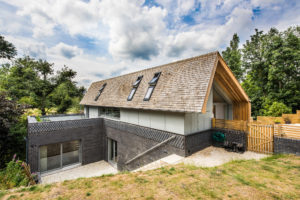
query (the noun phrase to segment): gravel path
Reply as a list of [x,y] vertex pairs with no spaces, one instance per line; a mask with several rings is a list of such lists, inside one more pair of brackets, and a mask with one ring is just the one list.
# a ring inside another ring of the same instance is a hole
[[108,163],[104,161],[100,161],[98,162],[76,167],[75,168],[66,170],[52,174],[48,175],[42,176],[41,181],[44,185],[45,184],[56,182],[60,182],[66,180],[76,179],[82,177],[89,177],[100,176],[104,174],[114,174],[118,172],[118,170],[113,167]]
[[145,171],[154,169],[169,165],[181,163],[188,164],[190,164],[202,167],[211,167],[218,166],[231,161],[234,160],[245,160],[254,159],[258,160],[262,158],[266,157],[269,155],[247,151],[243,153],[241,153],[229,152],[222,148],[213,147],[211,146],[195,153],[185,158],[174,154],[161,159],[144,166],[134,171]]
[[229,152],[222,148],[213,147],[209,147],[201,151],[199,151],[195,153],[190,156],[183,159],[182,162],[186,164],[192,164],[197,166],[206,167],[211,167],[218,166],[231,161],[234,160],[247,160],[254,159],[258,160],[262,158],[266,157],[269,155],[257,153],[249,151],[242,153]]

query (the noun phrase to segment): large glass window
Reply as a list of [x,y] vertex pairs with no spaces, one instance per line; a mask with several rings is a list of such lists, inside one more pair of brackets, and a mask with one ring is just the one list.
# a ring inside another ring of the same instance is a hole
[[60,168],[61,166],[61,153],[60,144],[49,144],[51,145],[41,146],[40,149],[40,171],[42,172]]
[[62,150],[63,148],[62,155],[62,161],[63,166],[69,165],[75,163],[79,163],[79,158],[80,142],[78,141],[70,141],[72,142],[67,142],[62,144]]
[[80,141],[76,140],[77,141],[73,141],[62,143],[53,144],[41,146],[39,149],[40,159],[39,164],[40,162],[40,172],[44,172],[61,168],[72,164],[79,163],[80,163]]
[[120,119],[120,110],[119,108],[105,107],[100,107],[99,110],[99,115],[100,117],[104,117],[116,119]]

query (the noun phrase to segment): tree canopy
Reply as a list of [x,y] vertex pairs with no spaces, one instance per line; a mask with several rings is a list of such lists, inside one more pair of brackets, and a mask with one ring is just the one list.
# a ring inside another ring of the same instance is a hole
[[11,43],[7,41],[6,41],[4,37],[0,35],[0,59],[3,58],[11,59],[15,57],[17,55],[17,51],[14,45]]
[[241,51],[239,48],[239,43],[240,41],[238,35],[235,33],[233,36],[232,40],[230,42],[230,46],[226,48],[226,50],[222,52],[222,55],[227,64],[230,68],[238,80],[241,80],[243,76],[243,72],[241,59],[242,55],[241,56]]
[[[256,29],[254,35],[253,33],[240,50],[242,53],[240,60],[244,78],[242,85],[251,100],[252,106],[252,116],[267,115],[274,112],[270,111],[266,111],[266,109],[275,107],[279,105],[283,106],[284,105],[291,109],[282,109],[286,112],[294,112],[298,109],[300,109],[300,66],[300,26],[295,27],[291,27],[286,30],[281,32],[274,28],[272,28],[266,33],[263,32]],[[233,54],[231,49],[236,46],[232,45],[233,41],[231,41],[230,46],[226,49],[224,58],[230,67],[233,59],[235,63],[239,63],[237,57]],[[278,104],[274,104],[276,101]]]

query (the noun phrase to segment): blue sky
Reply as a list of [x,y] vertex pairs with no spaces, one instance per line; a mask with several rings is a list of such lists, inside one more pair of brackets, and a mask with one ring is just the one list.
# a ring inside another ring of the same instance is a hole
[[190,57],[217,50],[221,52],[228,44],[234,33],[239,34],[241,41],[241,45],[253,34],[255,28],[266,31],[273,27],[283,31],[290,26],[300,25],[300,4],[298,0],[203,0],[100,0],[0,0],[0,34],[15,45],[18,50],[18,56],[28,55],[38,59],[45,59],[54,64],[56,71],[66,65],[78,72],[77,78],[78,84],[88,87],[91,82],[150,67]]

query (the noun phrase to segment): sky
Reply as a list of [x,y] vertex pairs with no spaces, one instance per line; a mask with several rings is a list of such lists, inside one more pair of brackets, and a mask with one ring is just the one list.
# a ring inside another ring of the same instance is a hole
[[77,71],[76,81],[87,88],[92,82],[187,58],[215,51],[221,52],[228,46],[233,34],[238,33],[242,45],[254,33],[255,28],[267,32],[272,26],[282,31],[291,26],[300,25],[300,0],[294,0],[0,0],[0,34],[17,47],[19,57],[27,55],[37,59],[44,59],[53,64],[56,71],[65,65]]

